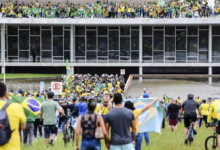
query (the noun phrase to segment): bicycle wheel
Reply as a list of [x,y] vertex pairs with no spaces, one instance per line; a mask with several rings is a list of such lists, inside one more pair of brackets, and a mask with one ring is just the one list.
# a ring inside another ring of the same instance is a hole
[[71,140],[72,138],[72,146],[74,146],[74,129],[71,127],[69,127],[69,136]]
[[67,146],[68,140],[67,133],[68,135],[67,131],[67,127],[65,125],[63,135],[64,145],[66,148]]
[[216,150],[218,146],[217,144],[217,140],[216,136],[210,136],[206,139],[205,144],[205,146],[206,150]]

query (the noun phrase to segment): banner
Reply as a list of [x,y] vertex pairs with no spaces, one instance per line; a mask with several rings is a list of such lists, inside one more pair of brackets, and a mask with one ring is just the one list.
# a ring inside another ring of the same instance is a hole
[[57,9],[44,9],[45,17],[48,18],[55,18]]
[[62,93],[62,82],[51,82],[51,91],[54,92],[54,95],[61,95]]
[[32,9],[30,8],[22,8],[23,12],[23,14],[31,14],[32,13]]
[[40,95],[44,90],[44,81],[41,81],[40,84]]
[[[161,133],[161,127],[163,119],[163,111],[159,103],[159,101],[156,101],[152,107],[141,114],[138,119],[139,119],[138,121],[140,133],[149,132]],[[133,102],[136,109],[140,109],[143,108],[151,102],[155,98],[143,98],[141,99],[131,99],[130,101]],[[123,99],[123,106],[127,100],[128,101],[130,100],[125,99],[124,101]]]
[[40,12],[40,8],[32,8],[32,14],[39,14]]

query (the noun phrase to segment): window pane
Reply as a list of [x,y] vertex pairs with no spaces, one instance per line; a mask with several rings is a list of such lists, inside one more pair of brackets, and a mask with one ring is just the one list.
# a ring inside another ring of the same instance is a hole
[[187,59],[187,63],[197,63],[197,57],[188,57]]
[[165,37],[165,56],[175,56],[175,37]]
[[109,50],[119,50],[119,38],[118,31],[109,31]]
[[108,59],[108,57],[98,57],[98,62],[101,63],[107,63]]
[[200,51],[199,54],[199,62],[206,62],[207,64],[208,60],[208,51]]
[[107,35],[107,27],[98,27],[98,35]]
[[8,30],[7,28],[8,32],[8,35],[18,35],[18,26],[8,26]]
[[51,62],[52,61],[51,52],[52,51],[43,51],[41,52],[42,54],[41,58],[42,62]]
[[165,57],[165,63],[174,63],[175,61],[175,57]]
[[75,44],[76,48],[75,46],[76,53],[76,56],[85,56],[85,37],[76,37],[75,40]]
[[163,31],[154,31],[154,38],[153,36],[154,40],[154,50],[163,50],[163,41],[164,37],[163,39],[164,35],[163,37]]
[[119,62],[119,51],[109,51],[109,61],[112,62]]
[[152,56],[152,37],[143,37],[143,56]]
[[152,26],[143,26],[143,35],[152,35]]
[[23,61],[29,61],[30,56],[29,55],[29,51],[19,51],[19,62],[20,60]]
[[186,51],[176,51],[176,60],[179,61],[186,61]]
[[76,57],[75,60],[75,62],[85,62],[85,57]]
[[139,62],[139,51],[132,51],[131,54],[131,58],[132,62]]
[[87,62],[96,62],[96,51],[87,51],[87,57],[86,55]]
[[29,29],[29,26],[19,26],[19,29]]
[[43,26],[40,28],[45,29],[51,29],[51,26]]
[[107,37],[98,37],[98,56],[107,56]]
[[176,50],[186,50],[186,31],[176,31]]
[[8,57],[8,62],[18,62],[18,57]]
[[120,57],[120,62],[123,63],[130,63],[130,57]]
[[220,37],[212,37],[212,56],[220,56]]
[[64,31],[64,50],[70,50],[70,31]]
[[212,57],[212,61],[213,63],[220,62],[220,57]]
[[131,31],[131,50],[139,50],[139,31]]
[[197,37],[188,37],[187,53],[187,56],[197,56],[197,52],[198,46],[197,41]]
[[176,26],[176,29],[186,29],[186,26]]
[[87,31],[87,50],[96,50],[96,31]]
[[199,31],[199,50],[208,50],[208,40],[209,42],[208,37],[208,30],[206,31]]
[[220,26],[212,26],[212,35],[220,35]]
[[85,35],[85,26],[76,26],[75,29],[75,34],[78,35]]
[[66,61],[68,59],[70,62],[70,51],[64,51],[64,61]]
[[130,26],[120,26],[120,35],[130,35]]
[[40,36],[31,36],[30,39],[30,45],[31,43],[30,48],[31,54],[35,49],[37,56],[40,56]]
[[198,35],[198,26],[188,26],[188,35]]
[[85,28],[90,29],[96,29],[96,26],[88,26]]
[[58,26],[53,26],[53,35],[63,35],[63,26],[57,27]]
[[40,26],[30,26],[30,34],[33,35],[40,35]]
[[53,57],[53,61],[63,61],[63,57]]
[[153,60],[153,62],[163,62],[164,60],[163,61],[164,57],[163,51],[154,51]]
[[121,37],[120,40],[120,56],[130,56],[130,37]]
[[64,29],[70,29],[70,26],[64,26]]
[[143,57],[142,59],[144,63],[152,63],[152,57]]
[[53,56],[63,56],[63,37],[53,37]]
[[199,29],[209,29],[209,26],[199,26]]
[[29,50],[29,31],[27,30],[20,30],[19,33],[19,50]]
[[109,29],[119,29],[119,27],[117,26],[109,26]]
[[175,26],[166,26],[165,29],[165,35],[175,35]]
[[165,27],[161,26],[154,26],[154,29],[163,29]]
[[8,36],[8,56],[18,56],[18,37],[16,36]]
[[42,41],[42,50],[51,50],[51,31],[49,30],[42,30],[42,37],[41,35]]

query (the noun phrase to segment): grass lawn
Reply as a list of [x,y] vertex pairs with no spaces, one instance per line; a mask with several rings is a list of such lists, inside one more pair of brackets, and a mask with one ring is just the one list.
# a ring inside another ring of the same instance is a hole
[[[168,122],[166,122],[166,129],[162,129],[162,131],[161,135],[154,133],[150,133],[150,145],[148,146],[145,145],[145,142],[142,143],[142,150],[205,150],[205,141],[207,137],[213,134],[213,130],[212,128],[208,128],[207,130],[203,123],[202,127],[197,129],[197,134],[194,139],[194,141],[192,144],[192,146],[188,146],[184,145],[184,137],[183,132],[184,126],[182,122],[182,124],[178,124],[178,128],[176,132],[171,132],[171,130],[169,130],[167,126]],[[61,133],[59,133],[57,140],[58,141],[54,143],[54,147],[52,147],[46,148],[45,144],[45,140],[43,138],[39,138],[36,142],[35,141],[32,147],[27,147],[23,145],[22,145],[21,149],[24,150],[45,150],[43,149],[52,150],[75,150],[75,147],[72,147],[70,143],[67,148],[65,148],[63,142]],[[104,140],[102,140],[102,145],[101,149],[103,150],[107,150],[104,143]]]
[[[58,74],[37,74],[23,73],[17,73],[19,74],[15,73],[6,73],[5,78],[6,76],[6,79],[22,78],[37,78],[52,77],[59,77],[62,75]],[[4,78],[4,74],[0,74],[0,79],[3,79]]]

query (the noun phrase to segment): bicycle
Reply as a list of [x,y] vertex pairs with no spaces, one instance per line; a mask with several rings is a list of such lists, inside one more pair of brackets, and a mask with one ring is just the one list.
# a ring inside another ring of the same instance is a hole
[[[205,149],[208,150],[218,149],[217,134],[215,131],[214,134],[211,136],[207,137],[206,141],[205,142]],[[209,125],[206,127],[215,127],[213,126],[217,127],[217,123],[215,124]]]
[[74,128],[72,126],[72,116],[70,119],[70,125],[68,131],[68,135],[70,135],[70,137],[68,138],[72,139],[72,146],[74,146]]
[[71,116],[65,116],[67,117],[62,117],[61,120],[63,120],[64,124],[63,138],[64,142],[64,146],[67,147],[68,146],[68,142],[70,142],[70,138],[68,132],[68,127],[67,123],[69,118],[71,118]]

